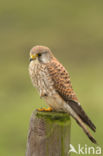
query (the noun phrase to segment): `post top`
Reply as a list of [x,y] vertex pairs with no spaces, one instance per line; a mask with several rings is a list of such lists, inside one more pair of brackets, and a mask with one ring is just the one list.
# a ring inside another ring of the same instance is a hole
[[70,118],[69,114],[61,112],[46,112],[42,111],[44,112],[36,110],[33,112],[34,116],[35,116],[39,118],[45,118],[43,119],[48,120],[52,122],[57,122],[63,124],[65,124],[69,122],[70,124]]

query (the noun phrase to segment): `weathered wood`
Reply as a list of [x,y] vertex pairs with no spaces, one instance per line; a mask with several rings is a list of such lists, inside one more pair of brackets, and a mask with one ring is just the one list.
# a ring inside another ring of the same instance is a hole
[[69,115],[65,113],[47,112],[38,112],[37,110],[35,111],[34,111],[31,117],[29,130],[27,143],[27,147],[26,156],[69,156],[69,152],[70,136],[70,119]]

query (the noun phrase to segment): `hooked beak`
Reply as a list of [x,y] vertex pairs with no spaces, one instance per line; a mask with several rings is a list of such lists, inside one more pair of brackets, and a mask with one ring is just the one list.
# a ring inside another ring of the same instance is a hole
[[36,59],[37,55],[38,54],[34,55],[31,55],[29,61],[30,59],[30,62]]

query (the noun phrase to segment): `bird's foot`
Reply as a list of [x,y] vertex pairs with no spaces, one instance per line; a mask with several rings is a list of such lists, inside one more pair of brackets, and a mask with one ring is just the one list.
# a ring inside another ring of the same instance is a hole
[[42,108],[36,109],[39,111],[51,112],[53,110],[50,106],[49,108]]

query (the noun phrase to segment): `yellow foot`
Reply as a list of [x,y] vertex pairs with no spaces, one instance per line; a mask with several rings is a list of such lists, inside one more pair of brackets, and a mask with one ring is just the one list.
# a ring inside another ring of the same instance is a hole
[[45,109],[47,108],[42,108],[36,110],[40,111],[51,112],[52,110],[52,108],[48,107],[50,108]]

